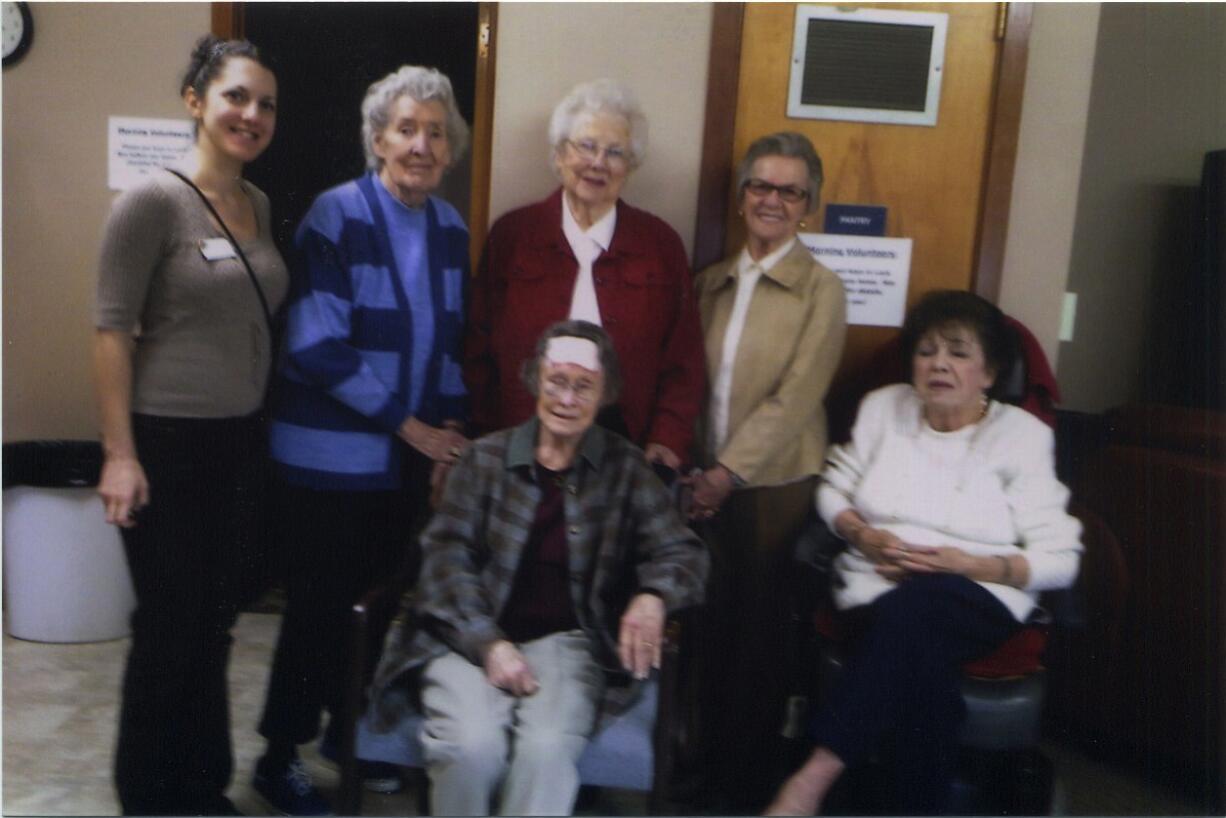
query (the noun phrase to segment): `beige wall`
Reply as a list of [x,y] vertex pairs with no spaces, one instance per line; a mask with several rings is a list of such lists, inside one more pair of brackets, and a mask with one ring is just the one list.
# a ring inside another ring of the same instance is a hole
[[1095,412],[1132,401],[1162,400],[1172,384],[1174,351],[1165,348],[1170,336],[1179,334],[1177,323],[1197,314],[1197,305],[1173,302],[1173,290],[1188,273],[1188,231],[1205,151],[1226,148],[1226,3],[1106,4],[1102,8],[1071,257],[1068,288],[1079,295],[1077,328],[1073,342],[1062,344],[1058,374],[1067,408]]
[[[1091,410],[1119,403],[1135,388],[1136,349],[1129,332],[1142,339],[1144,289],[1160,271],[1135,261],[1156,251],[1144,221],[1151,211],[1127,211],[1120,199],[1158,184],[1193,183],[1202,151],[1223,144],[1226,8],[1205,4],[1103,6],[1102,15],[1112,23],[1094,48],[1100,6],[1038,4],[1035,14],[1001,303],[1033,327],[1058,365],[1068,407]],[[94,269],[102,225],[112,193],[106,189],[106,116],[181,116],[175,79],[193,40],[210,24],[208,4],[35,4],[36,43],[28,57],[3,75],[3,438],[93,437],[96,433],[89,365]],[[667,219],[690,247],[693,235],[711,12],[710,4],[507,4],[500,7],[491,215],[544,196],[556,183],[546,163],[545,127],[552,105],[578,80],[617,76],[637,89],[652,125],[648,159],[627,184],[626,199]],[[1071,266],[1081,301],[1075,341],[1059,350],[1055,341],[1060,303]],[[1084,151],[1091,65],[1095,73],[1088,153]]]
[[[103,223],[112,194],[106,187],[106,116],[182,116],[176,78],[194,39],[209,28],[208,4],[35,4],[36,45],[23,62],[3,75],[3,197],[3,439],[96,436],[89,362],[95,265]],[[711,11],[709,4],[573,4],[505,4],[500,7],[491,216],[546,195],[557,184],[547,165],[545,129],[552,106],[575,82],[607,75],[625,80],[637,90],[650,121],[649,157],[627,184],[625,198],[672,223],[690,248],[694,227]]]
[[95,266],[103,222],[113,193],[107,189],[106,139],[108,115],[176,117],[185,115],[177,96],[178,77],[195,38],[209,30],[209,4],[78,4],[32,3],[35,31],[33,47],[23,61],[3,73],[3,436],[5,440],[52,437],[94,438],[97,434],[89,363]]
[[1017,156],[999,303],[1002,309],[1027,325],[1040,341],[1053,366],[1057,366],[1059,321],[1069,268],[1098,27],[1100,4],[1040,4],[1034,8]]
[[649,121],[650,141],[646,160],[629,180],[622,196],[629,202],[658,215],[676,229],[690,251],[694,232],[711,18],[709,3],[507,3],[500,5],[498,38],[490,213],[492,219],[513,208],[542,198],[558,185],[548,163],[547,124],[554,105],[578,82],[604,77],[622,80],[635,89]]

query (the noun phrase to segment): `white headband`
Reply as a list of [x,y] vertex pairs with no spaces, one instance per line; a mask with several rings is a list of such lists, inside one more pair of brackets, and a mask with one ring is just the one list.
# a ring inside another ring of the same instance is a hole
[[595,372],[601,371],[598,348],[595,342],[584,338],[569,336],[558,336],[549,339],[545,352],[546,359],[553,364],[573,364]]

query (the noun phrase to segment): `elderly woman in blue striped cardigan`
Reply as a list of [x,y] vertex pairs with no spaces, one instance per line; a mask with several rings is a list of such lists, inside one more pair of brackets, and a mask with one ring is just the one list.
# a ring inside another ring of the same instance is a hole
[[[404,566],[417,524],[424,523],[430,492],[468,443],[462,435],[467,397],[460,372],[464,284],[468,274],[468,231],[454,207],[430,194],[465,149],[468,132],[447,77],[434,70],[408,65],[370,86],[363,104],[363,138],[369,173],[319,195],[296,233],[297,261],[270,433],[271,451],[280,479],[280,530],[285,547],[288,601],[259,730],[269,743],[255,770],[254,787],[279,812],[295,815],[330,814],[329,806],[311,783],[295,747],[318,735],[323,708],[337,714],[341,697],[345,612],[375,580]],[[400,787],[393,770],[367,770],[367,784],[389,792]]]

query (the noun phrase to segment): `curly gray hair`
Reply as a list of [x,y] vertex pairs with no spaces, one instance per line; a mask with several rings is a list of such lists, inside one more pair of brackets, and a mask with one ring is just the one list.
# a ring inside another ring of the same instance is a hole
[[374,154],[375,137],[389,124],[392,105],[400,96],[407,96],[419,103],[434,101],[441,102],[447,111],[446,130],[452,166],[461,158],[469,143],[469,128],[458,109],[450,80],[435,68],[405,65],[382,79],[371,84],[362,103],[362,139],[368,169],[379,170],[383,161]]
[[634,92],[625,84],[609,79],[598,79],[575,86],[556,106],[551,116],[548,129],[551,161],[560,151],[565,142],[584,118],[601,113],[614,115],[624,120],[630,135],[629,158],[631,170],[637,168],[644,160],[648,138],[648,123]]
[[823,169],[820,157],[809,139],[802,134],[795,132],[777,132],[759,138],[752,143],[738,166],[737,173],[737,190],[738,202],[744,192],[744,188],[750,177],[754,163],[759,159],[771,156],[779,156],[804,160],[807,167],[808,212],[812,213],[818,207],[821,188],[823,181]]

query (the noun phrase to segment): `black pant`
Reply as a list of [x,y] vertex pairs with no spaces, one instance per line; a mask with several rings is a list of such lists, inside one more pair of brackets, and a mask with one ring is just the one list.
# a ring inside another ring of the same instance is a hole
[[752,488],[734,492],[703,533],[711,550],[712,563],[703,615],[705,641],[696,678],[699,683],[704,760],[710,789],[720,800],[721,810],[748,811],[764,804],[781,771],[781,733],[793,661],[789,643],[788,574],[792,564],[792,549],[813,503],[813,477],[781,486]]
[[287,601],[259,732],[270,741],[298,744],[310,741],[318,734],[322,712],[325,708],[336,718],[343,698],[349,615],[352,605],[373,586],[402,569],[412,570],[418,559],[417,535],[428,514],[430,461],[406,447],[403,488],[395,491],[321,491],[286,485],[278,486],[277,514],[281,529]]
[[256,418],[188,419],[133,415],[135,446],[150,485],[150,504],[137,516],[137,525],[121,532],[138,602],[132,617],[132,640],[124,678],[114,779],[124,814],[195,814],[215,812],[232,772],[226,673],[231,641],[230,630],[263,562],[255,531],[261,496],[265,443],[261,424]]
[[856,633],[844,669],[814,724],[814,739],[852,766],[865,759],[889,730],[895,733],[896,792],[903,814],[933,814],[939,812],[948,795],[952,778],[957,736],[966,711],[961,692],[962,665],[993,651],[1021,627],[1004,605],[981,586],[962,576],[937,574],[912,576],[868,606],[848,612],[850,630]]

